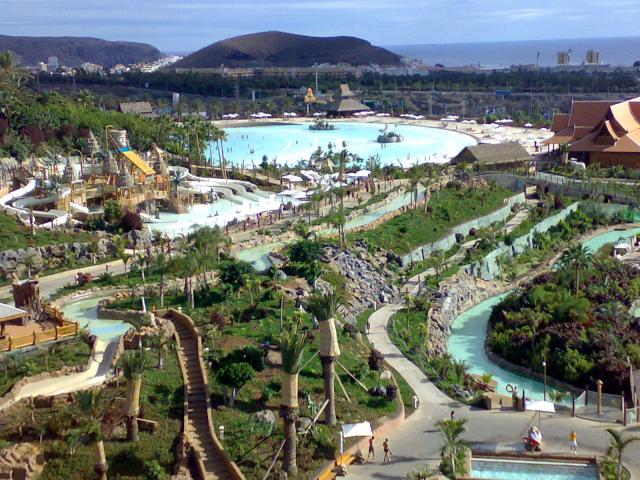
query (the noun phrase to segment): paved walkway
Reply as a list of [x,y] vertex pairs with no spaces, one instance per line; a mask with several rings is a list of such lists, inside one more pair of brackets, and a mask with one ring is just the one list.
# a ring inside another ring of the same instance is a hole
[[[94,277],[106,272],[107,265],[109,265],[109,272],[114,275],[119,275],[124,273],[124,265],[121,260],[115,260],[113,261],[96,265],[89,265],[79,268],[65,271],[45,276],[39,277],[40,292],[41,296],[46,298],[59,289],[69,284],[75,284],[76,274],[80,272],[85,273],[91,273]],[[12,286],[10,285],[0,288],[0,298],[6,298],[12,296]]]
[[92,362],[88,370],[78,373],[57,377],[45,379],[25,385],[14,398],[5,400],[5,402],[0,404],[0,412],[22,399],[41,395],[48,396],[88,389],[102,384],[105,380],[109,372],[112,360],[117,350],[117,342],[113,342],[107,343],[97,339],[96,351]]
[[[530,423],[538,424],[535,414],[507,411],[491,411],[469,407],[451,399],[436,388],[421,371],[398,350],[388,337],[386,327],[389,320],[403,306],[397,305],[386,305],[370,316],[371,329],[368,339],[385,357],[388,363],[404,377],[420,399],[420,406],[389,438],[393,459],[393,463],[382,465],[382,458],[361,466],[354,465],[349,468],[349,479],[405,479],[407,473],[429,462],[435,469],[440,461],[439,453],[441,438],[436,424],[440,419],[449,418],[452,409],[457,418],[468,418],[468,433],[464,436],[476,446],[489,450],[521,450],[521,439]],[[580,454],[603,454],[608,444],[608,436],[604,430],[609,427],[620,428],[616,425],[589,421],[560,415],[542,414],[541,425],[546,453],[569,453],[568,435],[573,429],[577,432]],[[634,476],[640,474],[640,445],[636,443],[629,447],[625,454],[625,465],[631,469]],[[637,435],[640,431],[640,426],[627,429],[631,433]],[[384,438],[377,440],[379,452]]]

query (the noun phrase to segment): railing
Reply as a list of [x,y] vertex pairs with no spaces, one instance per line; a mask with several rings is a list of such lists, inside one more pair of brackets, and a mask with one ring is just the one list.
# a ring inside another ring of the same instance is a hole
[[38,332],[35,331],[31,334],[15,337],[10,337],[0,340],[0,352],[7,351],[11,351],[19,348],[23,348],[29,346],[34,346],[41,343],[57,340],[61,338],[73,336],[77,335],[79,328],[79,324],[76,322],[72,322],[64,321],[64,326],[57,326],[52,329],[50,329]]
[[[236,480],[245,480],[244,476],[233,461],[224,447],[215,434],[211,409],[210,391],[208,382],[207,371],[204,364],[202,353],[203,351],[200,334],[192,319],[183,313],[173,309],[169,309],[167,313],[163,315],[164,318],[177,321],[190,330],[196,339],[197,353],[199,363],[199,367],[202,377],[205,390],[205,399],[207,411],[208,429],[208,434],[209,440],[219,455],[223,463],[226,467],[229,478]],[[202,478],[206,478],[207,472],[201,457],[198,451],[194,449],[196,465]],[[187,383],[186,375],[183,374],[185,385],[185,392]],[[189,395],[184,395],[187,400]],[[188,408],[188,401],[185,407]]]

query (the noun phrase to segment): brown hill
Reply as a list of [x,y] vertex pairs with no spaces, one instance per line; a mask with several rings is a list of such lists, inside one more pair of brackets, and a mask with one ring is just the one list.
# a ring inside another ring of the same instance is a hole
[[47,62],[48,56],[57,56],[61,65],[78,67],[85,62],[95,63],[107,67],[111,67],[117,64],[130,64],[134,63],[152,61],[162,57],[162,53],[156,48],[148,44],[120,41],[109,41],[95,38],[83,37],[29,37],[0,35],[0,51],[11,50],[18,54],[24,64],[29,65],[34,65],[41,61]]
[[353,37],[313,37],[273,31],[239,36],[214,43],[186,57],[171,67],[184,68],[216,68],[222,65],[229,67],[301,67],[324,63],[334,64],[345,63],[356,66],[369,64],[396,65],[400,63],[401,57],[385,49],[373,46],[367,41]]

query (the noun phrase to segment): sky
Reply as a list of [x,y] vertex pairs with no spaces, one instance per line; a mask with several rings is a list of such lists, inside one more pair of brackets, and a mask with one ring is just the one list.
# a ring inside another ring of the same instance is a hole
[[320,36],[351,35],[366,39],[377,45],[394,45],[572,38],[620,37],[638,35],[637,20],[640,16],[640,0],[469,0],[191,0],[0,0],[0,34],[36,36],[89,36],[114,40],[125,40],[149,43],[166,52],[187,52],[196,50],[221,39],[248,33],[273,30]]

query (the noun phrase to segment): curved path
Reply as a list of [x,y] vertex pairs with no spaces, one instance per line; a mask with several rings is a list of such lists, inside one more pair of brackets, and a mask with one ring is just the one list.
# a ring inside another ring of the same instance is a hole
[[[370,316],[371,329],[368,337],[370,341],[384,356],[386,361],[405,378],[420,400],[419,408],[389,437],[393,460],[390,464],[381,464],[381,458],[361,466],[349,466],[349,477],[353,479],[405,479],[407,473],[427,463],[436,468],[440,460],[439,453],[441,437],[436,424],[441,419],[448,418],[453,409],[457,418],[468,418],[468,431],[464,436],[477,447],[488,450],[520,450],[521,440],[530,422],[538,422],[535,414],[509,411],[489,411],[464,405],[446,396],[425,376],[421,370],[405,357],[391,341],[387,333],[387,323],[402,306],[393,304],[382,307]],[[566,416],[546,414],[542,416],[541,427],[544,434],[545,452],[569,454],[568,434],[573,430],[577,432],[580,454],[604,454],[608,443],[608,436],[604,429],[618,425],[596,422]],[[625,464],[635,476],[640,475],[640,442],[630,445],[625,452]],[[627,429],[637,435],[639,428],[635,427]],[[409,291],[414,294],[418,287],[414,286]],[[383,443],[380,437],[378,444]]]

